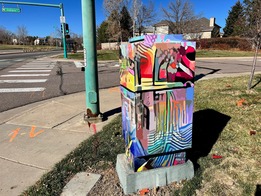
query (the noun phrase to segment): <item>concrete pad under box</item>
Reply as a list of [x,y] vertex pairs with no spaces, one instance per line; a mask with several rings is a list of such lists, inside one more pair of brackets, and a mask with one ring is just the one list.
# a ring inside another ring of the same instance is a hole
[[124,194],[128,194],[135,193],[140,190],[147,188],[151,189],[155,187],[168,185],[170,183],[187,179],[192,179],[194,175],[193,163],[189,159],[186,163],[174,166],[158,168],[140,172],[134,172],[126,158],[126,154],[118,154],[117,158],[116,169],[120,182],[124,192]]

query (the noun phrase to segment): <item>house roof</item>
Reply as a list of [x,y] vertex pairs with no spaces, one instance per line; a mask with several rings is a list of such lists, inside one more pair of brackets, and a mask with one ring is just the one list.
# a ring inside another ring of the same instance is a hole
[[164,26],[168,26],[171,22],[168,20],[163,20],[153,25],[155,27]]
[[[204,17],[201,18],[190,22],[194,25],[193,29],[195,29],[195,31],[200,32],[198,31],[203,32],[212,31],[214,27],[210,27],[210,20]],[[166,26],[170,26],[171,22],[172,21],[167,20],[164,20],[160,21],[160,22],[153,25],[155,27]],[[216,27],[221,28],[219,25],[215,24],[214,24]],[[191,29],[189,30],[191,31]],[[191,33],[193,32],[189,32]]]
[[153,33],[154,31],[154,27],[152,26],[147,26],[149,27],[144,27],[144,32],[149,33]]

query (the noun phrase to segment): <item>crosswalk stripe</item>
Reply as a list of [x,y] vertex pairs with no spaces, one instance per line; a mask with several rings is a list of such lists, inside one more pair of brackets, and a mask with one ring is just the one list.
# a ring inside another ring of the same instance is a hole
[[47,69],[52,69],[55,67],[53,66],[37,66],[33,65],[35,66],[21,66],[21,68],[28,68],[33,69],[38,68],[45,69],[49,68]]
[[47,81],[47,79],[27,79],[23,80],[0,80],[0,83],[43,83]]
[[19,70],[32,70],[30,69],[39,70],[48,70],[51,68],[49,67],[43,67],[39,68],[38,66],[38,68],[34,67],[22,67],[18,68],[15,69]]
[[42,87],[38,87],[36,88],[0,88],[0,93],[7,93],[22,92],[36,92],[43,91],[46,89]]
[[81,62],[75,61],[74,62],[75,66],[78,68],[84,67],[83,66],[83,64]]
[[25,73],[30,72],[28,73],[33,72],[51,72],[51,70],[34,70],[30,69],[32,70],[13,70],[8,72],[21,73]]
[[39,76],[48,76],[51,74],[10,74],[8,75],[1,75],[0,77],[29,77],[27,76],[31,77],[30,76],[34,77]]

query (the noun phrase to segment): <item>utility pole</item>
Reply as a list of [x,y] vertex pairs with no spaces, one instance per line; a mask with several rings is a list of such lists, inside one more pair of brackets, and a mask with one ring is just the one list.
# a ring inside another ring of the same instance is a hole
[[82,19],[83,35],[84,53],[85,75],[86,102],[86,109],[85,120],[90,121],[101,121],[102,117],[99,106],[99,96],[98,73],[97,62],[96,39],[96,33],[95,10],[95,0],[82,0]]
[[[67,48],[66,39],[65,32],[66,34],[65,29],[65,21],[66,20],[62,21],[62,31],[63,29],[62,34],[63,44],[64,54],[64,58],[67,58]],[[62,18],[64,18],[64,10],[63,5],[64,4],[60,3],[61,18],[63,20]]]
[[[39,3],[23,2],[7,1],[0,1],[0,3],[5,4],[27,5],[32,6],[42,6],[47,7],[60,8],[61,14],[61,20],[63,20],[62,25],[63,33],[62,31],[63,44],[64,54],[64,58],[67,58],[67,50],[66,45],[65,28],[65,23],[64,10],[63,5],[61,2],[59,5],[53,4],[43,4]],[[19,10],[15,9],[7,8],[5,12],[20,12],[20,8]],[[3,12],[3,9],[2,10]]]

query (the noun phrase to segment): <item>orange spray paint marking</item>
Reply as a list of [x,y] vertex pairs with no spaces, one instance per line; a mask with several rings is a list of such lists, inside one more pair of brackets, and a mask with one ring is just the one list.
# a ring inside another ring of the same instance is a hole
[[[20,130],[20,128],[18,128],[8,135],[8,136],[11,136],[11,138],[10,139],[9,142],[12,142],[18,134]],[[12,136],[11,135],[12,135]]]
[[34,126],[31,127],[30,135],[29,133],[30,138],[33,138],[40,134],[44,132],[44,130],[40,130],[40,131],[36,133],[34,132],[36,127]]
[[95,135],[97,133],[96,124],[91,124],[92,128],[94,132]]
[[93,130],[94,134],[98,133],[97,132],[96,124],[88,122],[88,124],[89,128]]

